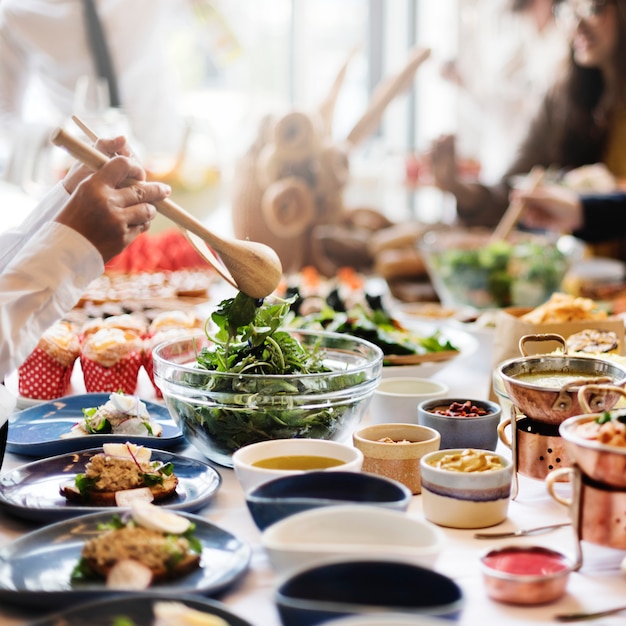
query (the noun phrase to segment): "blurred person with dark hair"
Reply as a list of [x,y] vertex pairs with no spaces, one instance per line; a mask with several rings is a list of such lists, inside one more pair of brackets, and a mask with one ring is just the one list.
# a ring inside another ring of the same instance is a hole
[[[457,171],[454,136],[441,137],[432,146],[431,165],[437,186],[455,196],[459,221],[467,226],[495,226],[508,205],[512,176],[527,174],[533,167],[556,168],[565,171],[596,163],[603,163],[616,179],[626,178],[626,153],[623,149],[626,139],[626,0],[563,0],[555,6],[556,23],[568,34],[571,49],[569,63],[563,76],[557,79],[545,97],[514,160],[499,183],[491,186],[461,180]],[[622,238],[615,238],[609,226],[602,247],[594,246],[596,253],[626,259],[626,241]]]

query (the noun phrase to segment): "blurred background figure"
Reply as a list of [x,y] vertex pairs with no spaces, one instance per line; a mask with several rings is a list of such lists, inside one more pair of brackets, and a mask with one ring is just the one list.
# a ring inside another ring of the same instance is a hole
[[185,132],[185,122],[179,108],[180,85],[178,71],[168,53],[168,42],[177,23],[192,19],[195,2],[169,0],[3,0],[0,4],[0,128],[9,153],[6,179],[20,184],[38,168],[44,169],[48,163],[37,161],[46,155],[42,148],[52,127],[65,124],[73,113],[79,115],[101,135],[123,133],[128,135],[136,150],[151,155],[175,155],[179,149]]
[[[516,176],[526,175],[535,165],[561,173],[601,162],[616,182],[626,177],[626,153],[623,148],[626,138],[626,3],[621,0],[563,0],[555,6],[557,24],[570,42],[570,58],[563,75],[558,78],[547,93],[513,161],[499,183],[490,186],[462,181],[457,172],[454,138],[449,136],[441,138],[434,143],[431,155],[431,165],[437,186],[455,197],[458,218],[466,225],[494,226],[508,205],[508,197]],[[606,230],[606,241],[594,248],[597,255],[626,259],[626,245],[623,239],[612,240],[612,233],[609,226]]]
[[562,31],[556,28],[553,12],[554,0],[477,0],[462,7],[460,15],[459,48],[457,58],[441,67],[442,76],[458,86],[459,146],[463,153],[478,158],[482,179],[494,183],[503,173],[525,135],[528,126],[542,98],[567,57],[567,40]]

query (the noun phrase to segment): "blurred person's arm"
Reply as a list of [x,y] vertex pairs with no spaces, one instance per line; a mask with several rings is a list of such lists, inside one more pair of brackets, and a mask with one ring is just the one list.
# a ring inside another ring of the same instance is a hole
[[524,202],[524,208],[520,219],[522,223],[531,228],[544,229],[562,233],[570,233],[583,228],[583,206],[578,193],[571,189],[557,185],[542,185],[534,190],[514,190],[511,195],[512,200]]
[[511,189],[510,181],[512,177],[526,175],[536,166],[549,167],[552,161],[549,152],[549,148],[553,134],[553,110],[551,97],[547,96],[544,100],[528,130],[525,140],[519,148],[515,159],[498,184],[488,186],[475,182],[463,181],[460,176],[454,146],[454,138],[450,136],[442,137],[432,145],[430,155],[430,164],[436,185],[441,189],[450,193],[455,197],[458,220],[466,226],[479,226],[492,227],[496,225],[508,206]]
[[[53,219],[75,190],[79,183],[92,173],[87,167],[77,162],[71,168],[62,181],[58,182],[41,200],[22,223],[16,227],[6,231],[0,235],[1,246],[0,247],[0,272],[4,269],[9,262],[17,253],[42,226]],[[123,136],[111,139],[100,139],[96,144],[97,149],[109,156],[116,154],[130,156],[131,151]],[[138,170],[137,175],[142,176],[144,170]],[[11,210],[11,207],[3,207],[2,210]]]
[[514,191],[511,197],[522,200],[526,205],[521,219],[528,227],[545,229],[563,233],[570,233],[588,242],[599,242],[626,235],[626,192],[619,192],[604,194],[580,194],[574,190],[556,185],[544,185],[533,191]]
[[583,211],[583,226],[572,233],[588,242],[597,242],[614,238],[626,236],[626,193],[621,191],[610,194],[594,195],[581,195],[580,200]]
[[[70,197],[49,221],[44,222],[27,240],[6,263],[0,279],[0,379],[20,365],[37,344],[43,332],[75,306],[88,285],[103,272],[105,263],[131,243],[139,234],[146,231],[156,212],[153,203],[169,195],[169,188],[163,184],[138,182],[129,187],[123,186],[127,178],[140,179],[145,175],[142,169],[124,157],[116,157],[97,172],[80,183]],[[5,236],[0,235],[0,248]]]

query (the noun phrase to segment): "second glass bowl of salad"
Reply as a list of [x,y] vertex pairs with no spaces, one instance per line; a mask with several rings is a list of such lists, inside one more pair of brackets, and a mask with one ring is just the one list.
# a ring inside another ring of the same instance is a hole
[[418,245],[432,283],[442,304],[454,307],[469,306],[479,309],[502,308],[511,306],[534,307],[544,303],[555,292],[561,290],[561,284],[570,266],[568,255],[559,249],[557,242],[542,236],[516,232],[506,241],[491,241],[491,231],[479,229],[446,229],[427,232]]
[[232,453],[250,443],[272,439],[304,437],[337,440],[346,439],[363,417],[382,373],[382,351],[371,342],[344,334],[320,331],[290,330],[291,336],[306,348],[320,350],[327,370],[319,373],[273,374],[268,375],[222,372],[206,369],[200,366],[197,358],[203,349],[212,350],[212,341],[203,335],[175,340],[160,345],[153,352],[156,382],[162,391],[168,409],[188,440],[210,460],[227,467],[232,467]]

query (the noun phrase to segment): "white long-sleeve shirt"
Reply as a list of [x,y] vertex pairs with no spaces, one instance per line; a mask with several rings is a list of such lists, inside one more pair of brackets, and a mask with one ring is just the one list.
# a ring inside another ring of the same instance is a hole
[[[24,98],[35,81],[47,102],[34,121],[54,126],[64,123],[74,113],[85,115],[84,111],[77,110],[76,92],[77,80],[87,76],[93,81],[96,76],[95,66],[88,46],[83,15],[83,6],[81,0],[0,0],[0,120],[5,129],[17,128],[25,119]],[[95,0],[108,42],[113,65],[116,71],[123,112],[128,116],[133,137],[148,150],[164,151],[177,150],[183,130],[183,122],[177,112],[177,76],[166,53],[167,41],[173,18],[182,8],[178,0]],[[106,134],[102,128],[94,128],[100,134]],[[41,118],[48,113],[49,119]]]
[[[103,273],[104,267],[102,256],[89,241],[73,229],[52,221],[69,197],[62,183],[58,183],[41,201],[19,227],[0,234],[0,381],[20,365],[36,346],[44,331],[74,307],[90,282]],[[3,211],[11,207],[2,207]]]

